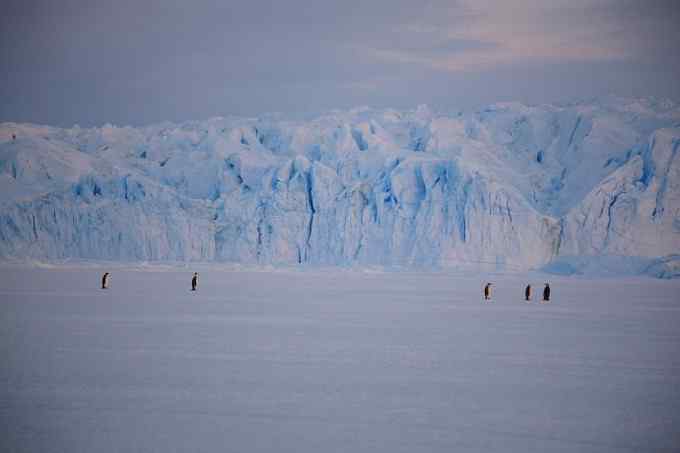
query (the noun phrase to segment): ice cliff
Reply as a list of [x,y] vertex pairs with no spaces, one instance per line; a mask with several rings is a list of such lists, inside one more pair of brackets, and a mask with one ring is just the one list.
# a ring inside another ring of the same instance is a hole
[[330,113],[308,121],[293,121],[274,116],[258,118],[215,118],[204,121],[141,127],[61,128],[13,123],[0,124],[0,258],[52,260],[75,258],[133,261],[144,260],[190,260],[270,264],[303,263],[314,265],[384,265],[466,267],[521,270],[549,266],[577,271],[585,258],[621,257],[639,263],[639,271],[662,276],[676,276],[680,251],[680,107],[670,102],[647,99],[608,98],[563,105],[497,104],[477,112],[442,115],[421,107],[413,111],[360,109]]

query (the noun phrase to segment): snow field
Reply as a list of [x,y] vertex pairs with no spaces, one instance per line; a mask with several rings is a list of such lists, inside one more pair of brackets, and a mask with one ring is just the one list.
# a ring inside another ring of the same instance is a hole
[[[7,452],[284,452],[453,452],[571,452],[676,451],[680,446],[680,329],[680,282],[645,279],[588,279],[547,277],[543,274],[473,274],[316,270],[312,271],[201,268],[198,292],[190,292],[191,268],[58,267],[52,269],[0,268],[0,451]],[[550,281],[554,300],[543,306],[537,299],[545,281]],[[481,301],[484,282],[494,282],[493,302]],[[112,271],[110,290],[99,290],[102,272]],[[533,304],[523,302],[524,286],[530,282],[534,288]]]

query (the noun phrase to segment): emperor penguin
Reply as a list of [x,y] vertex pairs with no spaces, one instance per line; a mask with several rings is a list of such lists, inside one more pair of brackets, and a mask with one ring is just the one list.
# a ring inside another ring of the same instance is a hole
[[108,288],[109,278],[110,273],[108,272],[107,272],[103,274],[102,279],[102,289],[106,289]]
[[191,283],[192,289],[190,290],[195,291],[196,291],[198,280],[198,274],[196,271],[193,275]]
[[528,303],[530,301],[531,297],[531,286],[532,285],[528,284],[525,289],[525,299]]
[[543,292],[543,302],[549,302],[550,300],[550,295],[551,291],[550,287],[548,283],[545,283],[545,286]]
[[490,288],[492,284],[491,283],[487,283],[484,288],[484,298],[485,300],[489,300],[490,299],[491,289],[492,288]]

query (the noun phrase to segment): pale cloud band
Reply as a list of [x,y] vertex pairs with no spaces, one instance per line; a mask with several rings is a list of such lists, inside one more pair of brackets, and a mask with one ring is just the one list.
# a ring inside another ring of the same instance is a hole
[[236,1],[212,0],[59,0],[5,0],[0,18],[0,59],[5,70],[0,88],[0,121],[28,121],[59,125],[138,124],[233,115],[253,116],[266,112],[310,113],[359,105],[405,108],[424,103],[443,109],[477,108],[492,102],[511,100],[531,103],[610,94],[680,98],[680,52],[680,0],[418,0],[258,0]]
[[527,0],[510,2],[489,0],[481,1],[467,0],[446,6],[431,4],[423,10],[423,16],[401,27],[400,32],[411,40],[422,43],[418,46],[373,47],[364,51],[372,56],[385,61],[425,65],[435,69],[455,72],[484,69],[503,64],[534,60],[573,61],[613,61],[633,58],[637,52],[645,50],[644,41],[640,46],[639,33],[647,32],[652,37],[658,34],[659,17],[654,16],[654,10],[646,10],[634,4],[625,11],[623,2],[580,0],[564,0],[545,2]]

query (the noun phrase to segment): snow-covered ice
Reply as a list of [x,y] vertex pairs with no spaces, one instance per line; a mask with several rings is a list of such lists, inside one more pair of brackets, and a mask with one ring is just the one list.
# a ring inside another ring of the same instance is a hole
[[[549,277],[554,295],[551,304],[523,303],[524,284],[531,282],[537,295],[547,277],[543,274],[480,274],[278,269],[200,267],[199,291],[189,292],[193,267],[61,267],[49,268],[0,268],[0,451],[7,452],[334,452],[606,452],[677,451],[680,447],[680,281],[647,279],[596,279]],[[485,280],[495,283],[492,303],[481,302],[481,288]],[[110,290],[99,290],[101,273],[112,271]]]
[[2,123],[0,131],[0,260],[43,260],[80,259],[133,261],[146,260],[203,261],[256,264],[372,265],[448,268],[492,267],[497,270],[529,270],[551,265],[552,271],[583,272],[606,263],[609,270],[670,277],[680,274],[680,105],[657,100],[607,97],[572,104],[528,106],[516,103],[498,103],[476,112],[435,113],[424,107],[406,111],[367,108],[333,112],[305,121],[266,116],[259,118],[224,118],[144,127],[56,128],[28,124]]

